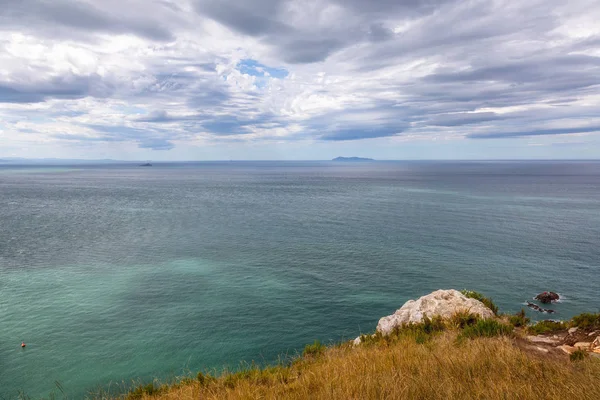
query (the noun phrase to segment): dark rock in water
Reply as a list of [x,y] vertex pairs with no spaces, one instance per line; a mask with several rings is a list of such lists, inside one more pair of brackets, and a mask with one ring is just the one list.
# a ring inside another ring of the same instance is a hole
[[542,308],[535,304],[530,302],[527,302],[527,306],[532,309],[539,312],[546,313],[554,313],[555,311],[550,309],[546,309]]
[[557,301],[560,298],[558,294],[554,292],[544,292],[539,294],[534,298],[545,304],[549,304],[549,303]]

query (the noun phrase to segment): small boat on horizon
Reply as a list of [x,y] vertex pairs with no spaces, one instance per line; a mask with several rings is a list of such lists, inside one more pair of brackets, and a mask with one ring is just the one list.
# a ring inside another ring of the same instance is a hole
[[152,164],[148,162],[149,163],[142,164],[139,166],[144,167],[151,167],[152,165]]

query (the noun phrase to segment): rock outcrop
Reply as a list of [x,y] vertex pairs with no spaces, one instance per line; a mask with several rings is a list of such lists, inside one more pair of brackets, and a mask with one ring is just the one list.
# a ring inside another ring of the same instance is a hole
[[599,336],[592,342],[591,347],[591,351],[597,354],[600,354],[600,336]]
[[555,311],[550,309],[546,309],[542,308],[535,304],[528,301],[527,304],[528,307],[536,311],[543,313],[555,313]]
[[541,303],[548,304],[552,302],[556,302],[560,297],[557,293],[553,292],[542,292],[535,297],[535,299],[540,301]]
[[425,315],[430,318],[437,316],[444,318],[448,318],[457,312],[462,311],[467,311],[477,315],[482,318],[493,318],[495,313],[478,300],[466,297],[458,291],[452,290],[439,290],[415,300],[409,300],[399,309],[393,314],[380,319],[377,327],[377,331],[387,336],[395,328],[406,324],[422,322]]

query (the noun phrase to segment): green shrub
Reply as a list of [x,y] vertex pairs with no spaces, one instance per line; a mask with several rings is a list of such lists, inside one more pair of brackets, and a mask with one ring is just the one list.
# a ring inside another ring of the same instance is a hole
[[[276,366],[261,368],[253,364],[235,372],[226,372],[222,377],[222,381],[225,386],[229,388],[235,388],[239,382],[246,381],[253,385],[271,385],[281,383],[287,383],[290,379],[290,368],[283,366]],[[209,375],[207,382],[210,383],[216,379]]]
[[561,321],[543,320],[545,321],[540,321],[528,327],[527,331],[531,334],[536,335],[545,334],[559,331],[567,329],[567,324]]
[[583,361],[587,356],[587,354],[584,350],[580,349],[578,349],[573,352],[573,353],[570,354],[570,360],[573,362],[579,361]]
[[589,313],[583,313],[572,318],[570,324],[572,327],[589,328],[600,328],[600,313],[595,314]]
[[254,370],[247,367],[242,367],[242,369],[236,372],[231,372],[227,371],[223,373],[222,377],[223,379],[223,383],[226,387],[233,388],[236,386],[239,381],[243,380],[247,380],[251,377]]
[[422,324],[416,324],[415,327],[422,329],[423,332],[427,334],[444,331],[446,327],[443,318],[439,315],[434,317],[430,319],[427,315],[424,315]]
[[361,345],[380,345],[387,346],[397,341],[402,338],[409,337],[413,337],[417,343],[421,344],[429,341],[432,335],[446,330],[446,324],[444,320],[441,316],[435,316],[431,319],[425,314],[422,322],[405,324],[395,327],[389,334],[384,336],[381,332],[376,332],[372,335],[361,335]]
[[511,335],[513,331],[513,327],[499,322],[493,319],[480,319],[475,324],[465,327],[459,335],[459,338],[473,339],[479,337],[486,337],[507,336]]
[[509,316],[509,323],[515,327],[524,327],[528,325],[530,321],[531,320],[527,317],[524,309],[521,309],[521,311],[513,315]]
[[422,323],[412,323],[403,325],[402,327],[396,328],[390,336],[393,338],[407,337],[405,336],[413,337],[418,344],[422,344],[428,342],[434,334],[445,331],[446,329],[446,324],[441,316],[435,316],[431,318],[424,314]]
[[225,376],[223,380],[223,385],[229,388],[234,388],[239,379],[239,377],[233,374],[229,374]]
[[199,382],[201,386],[206,386],[210,384],[212,382],[216,380],[214,377],[209,374],[205,374],[199,371],[196,377],[197,381]]
[[362,345],[372,345],[384,343],[384,342],[389,341],[393,338],[393,334],[389,336],[383,336],[380,331],[376,331],[374,334],[370,335],[360,335],[361,340],[360,343]]
[[486,306],[492,310],[495,315],[498,315],[498,307],[493,303],[492,299],[484,296],[481,293],[465,289],[460,292],[466,297],[475,299],[481,302]]
[[432,336],[424,332],[420,331],[414,333],[414,338],[416,343],[419,344],[424,344],[428,342],[429,342],[432,337]]
[[321,344],[319,340],[315,340],[313,344],[307,345],[306,345],[304,349],[303,354],[304,357],[308,356],[312,356],[316,357],[320,355],[325,351],[326,347],[326,346]]
[[479,316],[470,312],[466,310],[462,310],[457,312],[452,315],[450,319],[450,323],[457,328],[462,329],[468,326],[474,325],[479,320]]
[[126,399],[129,400],[141,399],[145,395],[152,395],[160,393],[161,389],[160,387],[154,385],[154,383],[150,383],[145,385],[141,384],[133,389],[127,394]]

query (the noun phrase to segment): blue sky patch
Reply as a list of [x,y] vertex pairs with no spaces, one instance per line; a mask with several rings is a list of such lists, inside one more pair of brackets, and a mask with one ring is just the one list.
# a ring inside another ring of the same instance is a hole
[[266,66],[253,59],[243,59],[238,63],[237,68],[241,73],[253,76],[260,77],[271,77],[279,79],[283,79],[289,75],[289,73],[286,69],[282,68],[274,68]]

